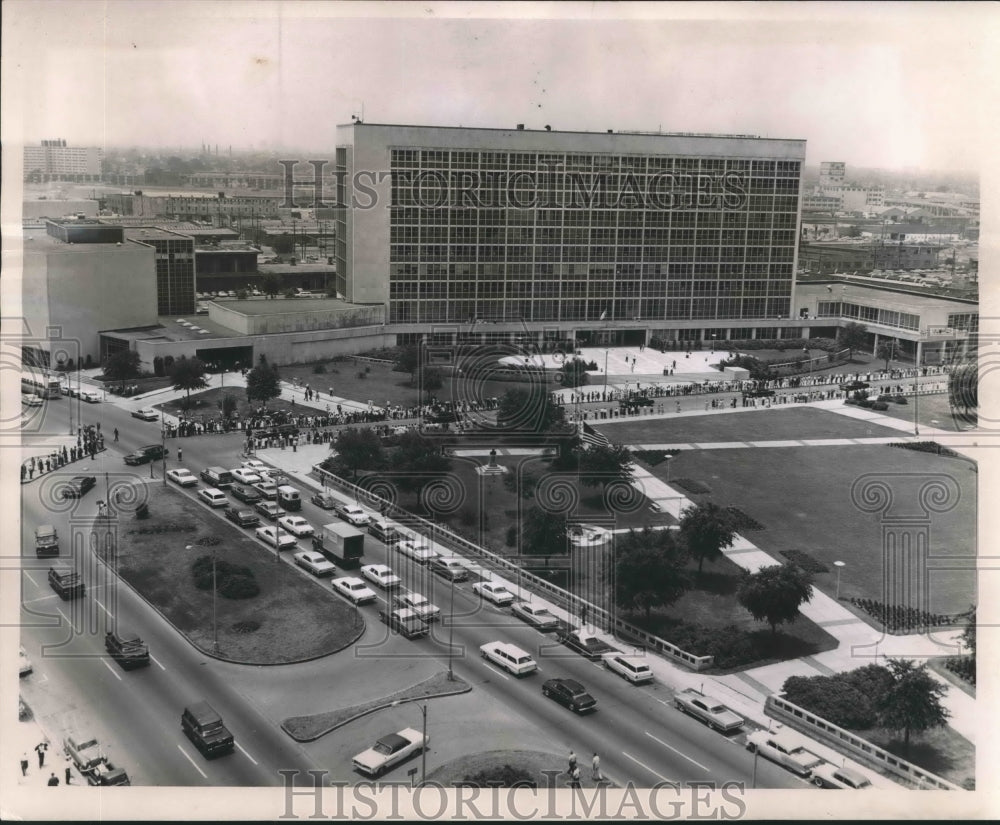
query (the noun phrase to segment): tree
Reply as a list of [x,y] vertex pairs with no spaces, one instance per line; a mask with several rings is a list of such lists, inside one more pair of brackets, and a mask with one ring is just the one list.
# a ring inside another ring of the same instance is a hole
[[444,383],[444,376],[442,370],[438,367],[430,365],[424,365],[421,370],[420,375],[420,386],[426,393],[429,399],[431,394],[440,389]]
[[237,407],[237,399],[232,393],[226,393],[220,401],[220,405],[223,417],[227,419],[231,418],[236,411]]
[[266,405],[269,400],[279,397],[281,393],[280,380],[277,368],[269,364],[264,356],[262,355],[257,366],[250,370],[246,376],[247,386],[247,400],[252,403],[255,399]]
[[961,637],[964,644],[968,649],[974,659],[976,655],[976,632],[977,628],[976,621],[976,607],[972,606],[969,611],[966,625]]
[[586,362],[580,358],[575,357],[564,363],[560,370],[562,387],[576,387],[588,384],[589,377],[586,370],[587,366]]
[[294,249],[294,242],[292,236],[288,233],[284,233],[272,239],[271,245],[275,253],[280,255],[293,253]]
[[397,354],[394,366],[395,370],[409,373],[411,377],[411,385],[420,363],[420,348],[415,345],[408,345],[400,348]]
[[732,546],[735,536],[732,521],[727,512],[714,503],[708,502],[686,508],[681,514],[680,529],[680,536],[692,558],[698,559],[698,573],[701,574],[704,561],[713,562],[722,556],[722,549]]
[[419,494],[425,485],[433,479],[446,475],[451,470],[451,459],[442,453],[438,445],[432,441],[411,430],[399,437],[396,447],[389,458],[388,465],[395,475],[394,480],[399,488]]
[[889,364],[891,360],[895,360],[898,356],[899,348],[898,342],[894,339],[884,339],[879,344],[875,357],[885,360],[885,370],[889,370]]
[[522,527],[522,551],[525,555],[546,556],[566,554],[568,547],[567,517],[563,514],[551,513],[536,507],[531,507],[524,516]]
[[618,543],[615,582],[616,587],[615,596],[619,606],[627,610],[644,609],[647,623],[652,607],[672,605],[684,592],[688,584],[684,569],[687,556],[683,546],[676,541],[670,530],[654,530],[647,527],[640,531],[633,529]]
[[261,279],[260,284],[261,290],[265,293],[268,298],[273,298],[281,291],[281,280],[277,273],[271,272],[267,272]]
[[927,672],[927,662],[916,665],[913,660],[888,658],[886,663],[894,681],[877,703],[880,724],[885,728],[904,731],[904,748],[908,750],[911,731],[920,732],[944,725],[950,714],[941,701],[947,690],[947,686],[937,681]]
[[109,379],[119,381],[126,380],[139,377],[141,360],[138,352],[131,350],[122,350],[108,357],[104,365],[104,376]]
[[866,346],[868,338],[868,332],[866,327],[862,324],[855,322],[849,322],[839,330],[837,338],[838,346],[849,350],[849,360],[853,361],[855,351],[860,349]]
[[523,432],[539,433],[548,432],[562,423],[564,415],[563,408],[553,403],[550,394],[544,386],[532,384],[530,389],[515,388],[506,391],[500,400],[497,413],[497,424],[504,429],[516,429]]
[[295,288],[288,287],[281,293],[285,299],[293,299],[297,297],[297,292]]
[[525,499],[530,499],[534,497],[535,491],[540,480],[539,475],[525,468],[518,473],[508,473],[504,474],[503,479],[504,488],[509,492],[514,493]]
[[737,593],[739,603],[749,611],[755,620],[767,622],[771,626],[772,634],[776,634],[776,625],[794,621],[799,614],[799,607],[812,599],[812,576],[795,565],[787,564],[763,567],[754,574],[744,571]]
[[205,376],[205,365],[198,357],[189,358],[182,356],[179,360],[175,361],[171,376],[174,390],[186,390],[185,409],[190,406],[190,393],[192,389],[202,389],[208,386]]
[[978,364],[974,362],[958,365],[950,372],[948,385],[949,402],[952,407],[961,407],[967,414],[970,409],[978,408]]
[[333,444],[337,454],[334,458],[333,465],[339,473],[349,472],[356,478],[358,469],[377,470],[385,466],[385,454],[380,440],[372,428],[357,428],[350,427],[339,431]]
[[579,453],[579,470],[581,483],[588,487],[602,486],[614,480],[629,481],[632,476],[633,456],[627,448],[620,444],[603,445],[598,444],[590,446]]
[[861,237],[862,233],[861,227],[857,225],[849,225],[844,232],[844,236],[851,238],[856,238]]

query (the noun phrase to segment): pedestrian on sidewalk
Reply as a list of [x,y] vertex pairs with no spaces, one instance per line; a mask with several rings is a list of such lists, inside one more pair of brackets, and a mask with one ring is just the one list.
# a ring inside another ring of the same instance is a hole
[[118,443],[119,439],[119,432],[118,428],[115,428],[113,433],[114,435],[114,442]]
[[29,761],[28,757],[27,752],[23,752],[20,762],[22,772],[22,776],[26,776],[28,769],[29,765]]
[[597,752],[594,752],[592,760],[592,779],[596,782],[602,781],[603,779],[600,768],[600,758]]
[[35,746],[35,750],[38,756],[38,764],[39,768],[43,767],[45,759],[45,754],[47,750],[47,743],[41,742]]
[[574,766],[570,772],[570,776],[569,787],[574,788],[581,788],[580,779],[580,772],[578,767]]
[[182,462],[182,457],[183,453],[182,448],[178,448],[177,455],[178,463]]
[[70,758],[67,758],[65,765],[65,784],[67,785],[71,784],[72,776],[72,762]]
[[55,773],[53,772],[47,782],[48,786],[59,786],[59,780]]
[[577,758],[575,752],[571,749],[568,756],[568,772],[572,773],[577,766]]

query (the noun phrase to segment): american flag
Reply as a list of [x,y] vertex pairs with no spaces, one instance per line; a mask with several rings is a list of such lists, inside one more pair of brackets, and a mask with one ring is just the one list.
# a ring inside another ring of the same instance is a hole
[[580,439],[586,444],[596,446],[610,446],[610,440],[600,433],[596,431],[589,425],[586,422],[580,421],[579,433]]

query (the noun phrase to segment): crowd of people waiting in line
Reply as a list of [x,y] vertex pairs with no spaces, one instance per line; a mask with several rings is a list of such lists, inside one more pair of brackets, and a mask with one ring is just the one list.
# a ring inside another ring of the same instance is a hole
[[98,423],[77,429],[77,445],[68,447],[64,446],[45,455],[34,456],[22,462],[21,469],[21,482],[25,483],[65,466],[71,463],[89,456],[93,461],[97,452],[104,450],[104,439]]

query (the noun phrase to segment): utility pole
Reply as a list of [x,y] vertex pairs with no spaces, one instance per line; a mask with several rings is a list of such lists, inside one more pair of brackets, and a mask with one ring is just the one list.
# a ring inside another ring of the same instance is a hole
[[425,701],[422,707],[423,725],[423,729],[422,733],[423,737],[421,775],[421,786],[423,786],[426,780],[426,767],[427,735],[427,705]]

